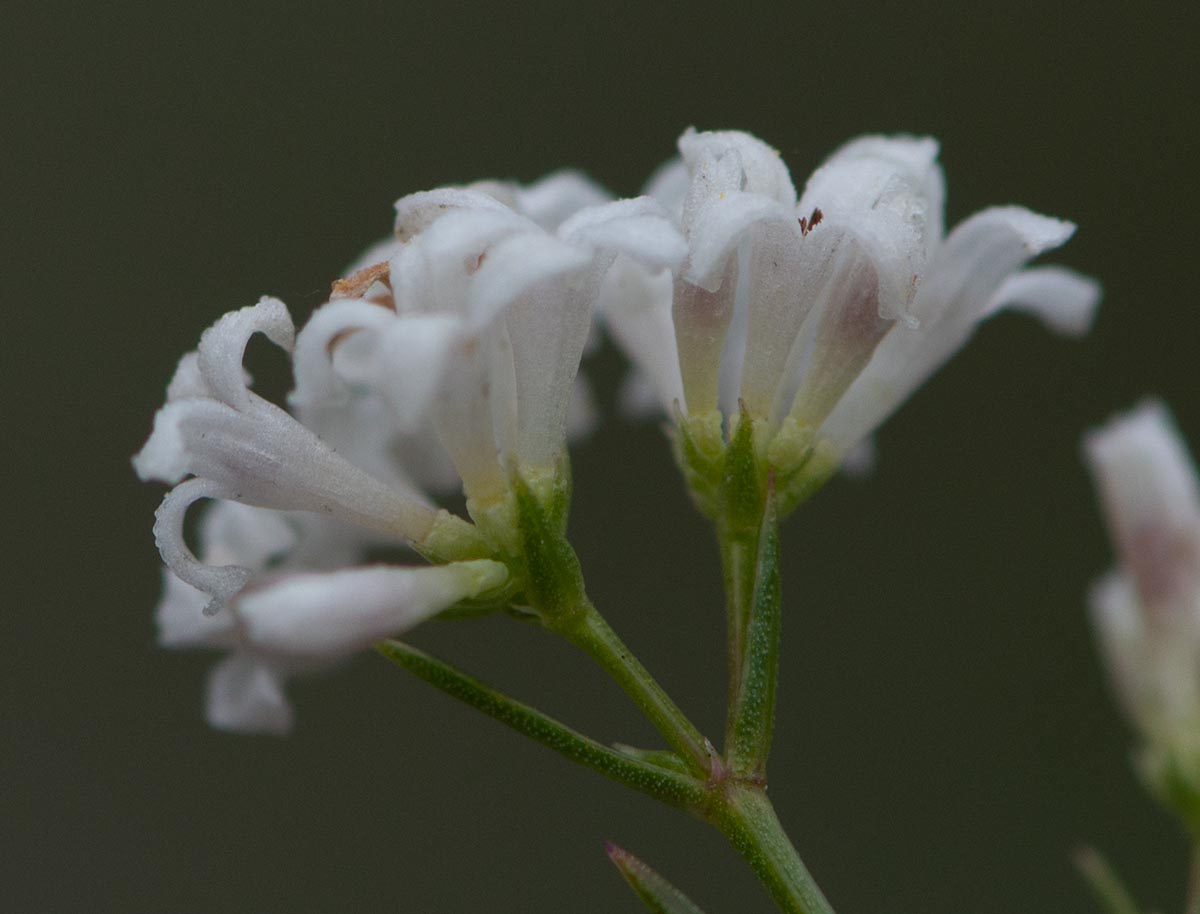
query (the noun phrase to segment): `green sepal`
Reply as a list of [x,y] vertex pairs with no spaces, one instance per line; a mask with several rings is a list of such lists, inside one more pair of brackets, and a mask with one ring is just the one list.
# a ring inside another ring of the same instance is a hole
[[1139,908],[1131,895],[1117,876],[1105,858],[1094,848],[1086,847],[1079,850],[1075,856],[1075,862],[1079,871],[1088,884],[1105,914],[1140,914]]
[[433,564],[446,564],[451,562],[487,558],[496,558],[496,549],[475,525],[445,510],[440,508],[429,532],[423,540],[412,544],[414,549]]
[[[539,496],[520,473],[513,471],[511,480],[517,511],[517,522],[526,601],[541,617],[547,627],[555,628],[586,604],[582,574],[577,556],[565,537],[566,507],[569,498],[569,483],[554,482],[543,497]],[[568,486],[566,495],[562,490],[563,485]]]
[[766,761],[771,747],[775,714],[781,618],[780,538],[774,486],[770,484],[758,535],[758,547],[753,570],[753,589],[743,637],[743,655],[740,665],[741,674],[732,698],[727,753],[729,767],[736,775],[765,780]]
[[609,857],[638,897],[652,914],[704,914],[701,909],[670,883],[637,857],[611,842],[605,842],[605,850]]
[[716,411],[696,416],[685,416],[676,402],[673,426],[668,429],[677,461],[690,494],[702,514],[715,519],[720,513],[720,498],[725,452],[721,413]]
[[834,474],[840,464],[839,458],[827,442],[822,441],[813,447],[803,463],[796,469],[791,472],[777,476],[779,498],[778,509],[780,518],[787,516],[824,486]]
[[477,604],[470,601],[463,601],[440,612],[434,617],[434,621],[458,621],[482,618],[495,614],[505,609],[504,604],[491,603]]
[[464,599],[439,613],[434,618],[439,621],[454,621],[480,618],[502,612],[511,612],[514,599],[518,596],[520,585],[510,573],[503,586],[473,597]]
[[721,497],[722,506],[721,521],[728,533],[736,537],[755,536],[761,519],[766,485],[765,466],[759,455],[758,441],[763,425],[762,420],[752,420],[744,411],[737,419],[725,456],[722,472]]

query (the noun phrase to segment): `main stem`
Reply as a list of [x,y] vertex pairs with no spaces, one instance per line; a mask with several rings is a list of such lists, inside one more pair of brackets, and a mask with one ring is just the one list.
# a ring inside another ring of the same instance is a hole
[[835,914],[787,836],[764,789],[758,786],[731,784],[725,790],[723,800],[714,811],[711,820],[750,866],[783,912],[787,914]]

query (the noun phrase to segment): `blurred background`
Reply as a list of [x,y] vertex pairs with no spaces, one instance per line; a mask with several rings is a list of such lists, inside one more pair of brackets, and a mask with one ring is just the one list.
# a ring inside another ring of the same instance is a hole
[[[214,656],[157,650],[152,620],[160,571],[149,528],[162,490],[136,484],[128,458],[143,442],[176,360],[220,313],[275,293],[303,320],[352,256],[390,230],[392,200],[410,191],[488,176],[529,180],[567,164],[580,167],[621,195],[634,194],[686,126],[745,128],[780,148],[798,183],[838,143],[866,131],[924,131],[942,139],[951,224],[987,204],[1017,202],[1079,223],[1078,237],[1052,259],[1100,276],[1107,295],[1091,338],[1065,342],[1017,315],[995,321],[884,428],[872,477],[836,480],[786,526],[785,649],[771,794],[794,840],[840,914],[867,912],[1083,914],[1096,910],[1069,861],[1082,843],[1102,846],[1147,906],[1182,908],[1185,848],[1171,821],[1140,793],[1128,765],[1129,736],[1104,689],[1084,611],[1085,591],[1111,558],[1079,457],[1079,433],[1151,392],[1169,400],[1194,448],[1200,450],[1195,228],[1199,204],[1195,3],[959,2],[489,4],[380,2],[5,3],[0,63],[5,465],[0,751],[0,897],[7,912],[633,912],[639,908],[601,852],[608,838],[644,857],[712,914],[767,912],[771,903],[714,831],[563,761],[370,656],[293,689],[299,724],[290,739],[230,737],[202,724],[201,687]],[[596,603],[705,730],[719,731],[723,684],[722,615],[714,545],[684,497],[659,427],[620,420],[612,406],[622,367],[609,350],[592,363],[607,421],[575,454],[574,535]],[[607,741],[654,742],[622,695],[560,643],[530,628],[496,620],[426,626],[411,639]],[[283,392],[282,364],[260,348],[266,389]]]

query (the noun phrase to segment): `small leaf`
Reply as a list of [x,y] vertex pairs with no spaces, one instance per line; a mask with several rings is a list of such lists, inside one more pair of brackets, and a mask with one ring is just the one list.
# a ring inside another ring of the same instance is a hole
[[1086,847],[1079,850],[1075,856],[1075,863],[1081,874],[1088,883],[1105,914],[1140,914],[1139,908],[1128,891],[1103,856],[1093,848]]
[[587,737],[546,714],[503,693],[447,663],[404,643],[392,640],[376,644],[377,651],[396,665],[407,670],[448,695],[461,701],[574,762],[673,806],[689,810],[698,810],[707,799],[703,784],[692,777],[630,757]]
[[605,847],[607,854],[640,899],[653,914],[703,914],[702,910],[661,876],[638,858],[611,842],[606,842]]

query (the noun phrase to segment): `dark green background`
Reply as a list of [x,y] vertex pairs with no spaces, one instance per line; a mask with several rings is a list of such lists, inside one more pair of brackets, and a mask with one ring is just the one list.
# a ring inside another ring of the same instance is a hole
[[[780,147],[799,181],[833,146],[862,131],[925,131],[942,138],[952,223],[987,203],[1019,202],[1079,222],[1079,235],[1056,259],[1103,278],[1107,299],[1087,342],[1060,341],[1022,317],[998,320],[885,427],[874,477],[834,483],[787,526],[785,653],[771,796],[839,913],[990,914],[1094,911],[1067,860],[1081,841],[1102,844],[1148,903],[1180,909],[1184,850],[1170,822],[1140,794],[1125,763],[1129,738],[1104,693],[1083,611],[1086,586],[1111,560],[1077,453],[1080,431],[1152,391],[1171,401],[1192,443],[1200,445],[1196,274],[1197,142],[1196,4],[1006,2],[628,4],[308,3],[8,3],[0,7],[5,440],[0,756],[0,907],[11,912],[632,912],[637,908],[600,851],[606,837],[646,857],[714,914],[768,911],[769,902],[714,832],[557,759],[370,657],[293,689],[300,724],[289,740],[237,738],[205,729],[198,707],[209,656],[157,651],[151,618],[160,580],[149,524],[161,491],[136,485],[127,460],[143,441],[176,359],[218,314],[276,293],[303,319],[349,258],[390,228],[391,201],[412,190],[489,176],[529,179],[568,163],[631,195],[685,126],[746,128]],[[722,629],[713,546],[684,498],[658,429],[611,419],[576,455],[575,535],[597,603],[708,731],[720,729]],[[563,646],[529,628],[493,621],[422,629],[414,639],[606,739],[650,740],[621,695]],[[618,369],[607,356],[596,372],[610,401]],[[258,347],[264,378],[281,366]]]

